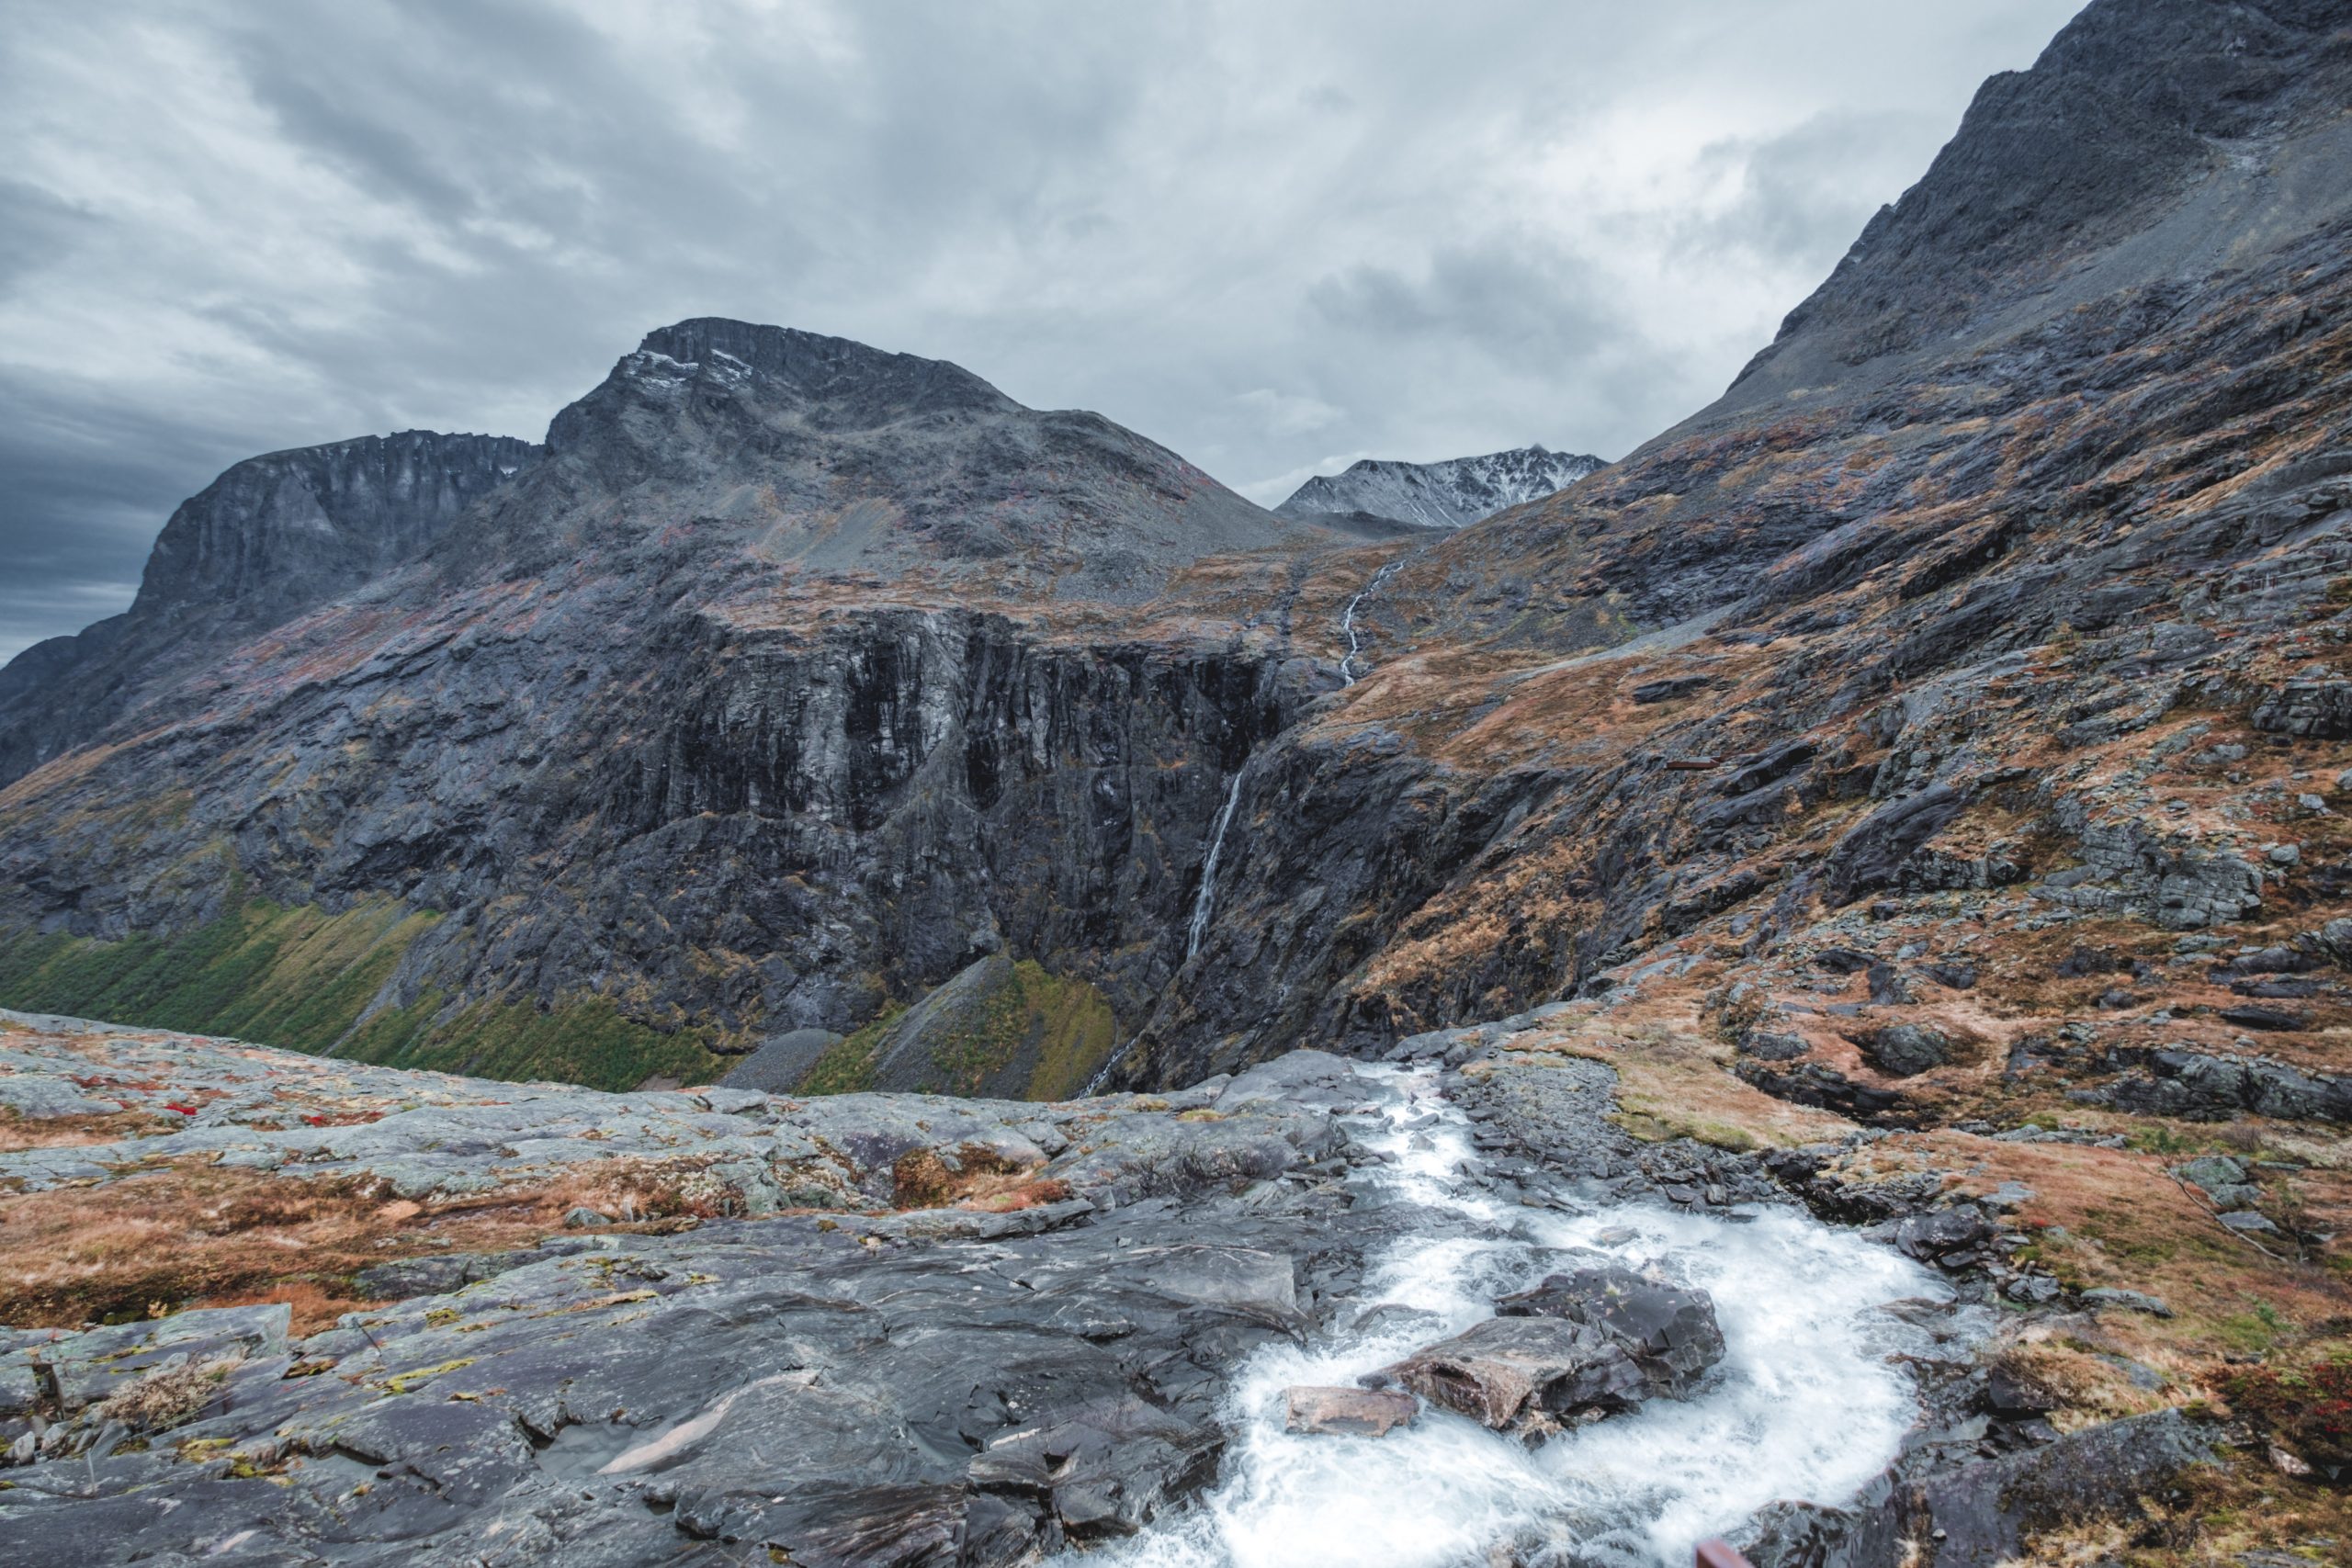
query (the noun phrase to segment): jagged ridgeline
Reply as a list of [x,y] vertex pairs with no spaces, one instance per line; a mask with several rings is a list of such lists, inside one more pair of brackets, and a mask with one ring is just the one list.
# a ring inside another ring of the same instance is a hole
[[[2323,926],[2352,883],[2330,746],[2352,735],[2345,658],[2352,344],[2352,56],[2335,5],[2093,4],[2030,70],[1987,82],[1953,140],[1718,401],[1615,464],[1463,528],[1404,533],[1356,513],[1277,516],[1098,415],[1026,410],[960,367],[779,328],[695,320],[652,333],[535,446],[415,434],[242,464],[174,517],[130,615],[23,655],[0,679],[0,1002],[253,1032],[316,1049],[610,1084],[761,1067],[828,1082],[1060,1093],[1114,1061],[1114,1084],[1181,1084],[1306,1043],[1366,1054],[1425,1030],[1702,964],[1756,964],[1882,905],[1916,915],[1920,953],[1984,977],[1977,1005],[2026,1007],[2051,909],[2177,934],[2255,919],[2278,944]],[[2018,971],[1960,953],[1942,899],[2008,890]],[[1856,1102],[1853,1059],[1748,1066],[1777,1093]],[[2321,995],[2271,1033],[2312,1039],[2337,1016]],[[1211,918],[1192,933],[1212,840],[1220,845]]]

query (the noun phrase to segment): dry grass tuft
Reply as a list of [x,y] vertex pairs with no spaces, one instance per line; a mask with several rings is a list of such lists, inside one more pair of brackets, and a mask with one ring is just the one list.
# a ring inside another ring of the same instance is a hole
[[119,1421],[138,1433],[160,1432],[185,1422],[199,1412],[245,1358],[241,1355],[227,1355],[157,1368],[106,1398],[92,1411],[96,1425],[102,1427],[109,1421]]

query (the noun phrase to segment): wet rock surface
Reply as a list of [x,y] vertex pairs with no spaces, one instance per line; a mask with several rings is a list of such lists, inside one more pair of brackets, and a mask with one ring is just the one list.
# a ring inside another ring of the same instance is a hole
[[[403,1300],[298,1339],[284,1305],[191,1311],[115,1329],[9,1331],[0,1348],[0,1441],[11,1446],[0,1533],[28,1560],[126,1561],[209,1553],[291,1562],[476,1562],[486,1542],[524,1561],[674,1562],[684,1551],[825,1562],[997,1561],[1139,1530],[1216,1475],[1224,1377],[1254,1348],[1307,1332],[1328,1297],[1346,1292],[1381,1220],[1285,1175],[1343,1153],[1329,1106],[1350,1099],[1348,1064],[1308,1055],[1204,1094],[1189,1114],[1114,1099],[1055,1108],[854,1095],[797,1106],[732,1090],[724,1113],[688,1096],[559,1096],[485,1108],[512,1087],[446,1078],[430,1087],[446,1103],[366,1122],[367,1145],[297,1163],[402,1179],[465,1168],[485,1185],[519,1177],[467,1110],[514,1111],[547,1134],[556,1117],[599,1117],[564,1139],[605,1160],[648,1146],[712,1146],[751,1168],[770,1134],[836,1151],[848,1202],[838,1212],[708,1222],[683,1234],[579,1235],[502,1258],[426,1258],[377,1284]],[[904,1209],[858,1192],[921,1151],[982,1145],[1051,1166],[1069,1198],[1024,1209]],[[97,1035],[101,1048],[173,1051],[175,1086],[251,1084],[283,1066],[310,1092],[384,1089],[403,1075],[218,1043]],[[106,1414],[190,1367],[203,1386],[143,1426]],[[126,1150],[88,1145],[78,1180],[115,1179]],[[42,1048],[19,1037],[11,1065],[20,1071]],[[224,1137],[255,1136],[220,1111]]]
[[1312,1434],[1378,1437],[1412,1421],[1419,1408],[1412,1394],[1397,1391],[1349,1388],[1297,1387],[1285,1391],[1286,1430]]
[[1633,1409],[1652,1397],[1685,1398],[1724,1353],[1724,1342],[1706,1292],[1679,1288],[1621,1266],[1604,1263],[1546,1278],[1538,1287],[1499,1300],[1497,1317],[1387,1368],[1386,1375],[1430,1400],[1494,1428],[1542,1432],[1553,1422],[1574,1422]]

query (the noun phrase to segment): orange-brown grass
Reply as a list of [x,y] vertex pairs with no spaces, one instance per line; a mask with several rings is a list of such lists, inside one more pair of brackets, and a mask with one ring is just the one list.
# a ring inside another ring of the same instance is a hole
[[1852,1124],[1831,1111],[1798,1105],[1769,1096],[1726,1071],[1733,1051],[1703,1028],[1699,1010],[1712,966],[1703,964],[1690,975],[1648,989],[1634,1005],[1598,1017],[1566,1016],[1513,1042],[1510,1048],[1538,1061],[1546,1053],[1604,1062],[1618,1074],[1618,1124],[1648,1142],[1684,1136],[1730,1150],[1785,1146],[1838,1137]]
[[1023,1166],[984,1147],[968,1145],[956,1152],[959,1169],[951,1169],[934,1150],[917,1150],[901,1156],[893,1166],[894,1202],[899,1209],[923,1209],[954,1206],[1006,1213],[1068,1199],[1070,1190],[1060,1180],[1036,1178],[1033,1168]]
[[2103,1314],[2098,1325],[2116,1350],[2175,1372],[2183,1390],[2225,1352],[2256,1353],[2321,1332],[2352,1314],[2352,1285],[2335,1267],[2285,1256],[2290,1245],[2271,1237],[2272,1255],[2219,1224],[2209,1203],[2168,1175],[2165,1167],[2181,1156],[2064,1144],[2009,1144],[1950,1131],[1899,1135],[1868,1146],[1847,1162],[1855,1171],[1932,1168],[1947,1172],[1957,1190],[1983,1193],[2013,1180],[2033,1191],[2017,1213],[2019,1224],[2037,1239],[2022,1256],[2075,1289],[2107,1285],[2163,1297],[2177,1314],[2168,1320],[2118,1312]]
[[12,1110],[0,1111],[0,1152],[104,1144],[175,1130],[185,1120],[175,1115],[135,1111],[45,1118],[26,1118]]
[[692,1168],[618,1159],[595,1164],[559,1180],[433,1203],[387,1198],[378,1181],[335,1178],[303,1179],[185,1162],[103,1185],[0,1197],[0,1322],[20,1326],[65,1326],[151,1314],[186,1305],[283,1300],[296,1305],[298,1320],[318,1327],[353,1302],[350,1276],[371,1264],[421,1253],[488,1251],[524,1246],[560,1225],[563,1215],[578,1205],[635,1217],[635,1228],[659,1230],[718,1212],[695,1193]]

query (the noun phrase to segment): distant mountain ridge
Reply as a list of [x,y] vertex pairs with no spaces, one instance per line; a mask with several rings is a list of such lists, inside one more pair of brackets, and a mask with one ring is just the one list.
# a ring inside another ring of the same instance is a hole
[[1304,520],[1328,514],[1365,513],[1430,528],[1453,528],[1467,525],[1510,506],[1547,496],[1608,465],[1596,456],[1553,452],[1539,444],[1500,452],[1422,464],[1378,459],[1363,459],[1337,476],[1313,478],[1273,510],[1279,514]]

